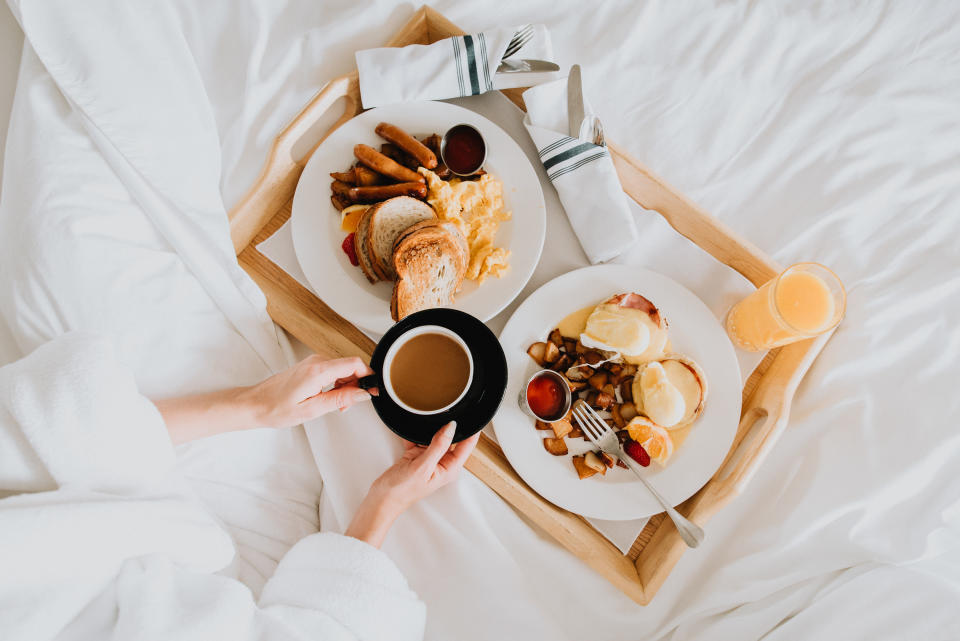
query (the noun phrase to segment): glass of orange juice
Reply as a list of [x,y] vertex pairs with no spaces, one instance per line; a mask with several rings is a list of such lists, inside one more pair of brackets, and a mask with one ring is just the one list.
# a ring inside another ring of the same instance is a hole
[[726,318],[726,329],[733,343],[743,349],[751,351],[767,350],[821,334],[835,328],[845,313],[846,296],[842,282],[831,270],[817,263],[799,263],[790,267],[732,307]]

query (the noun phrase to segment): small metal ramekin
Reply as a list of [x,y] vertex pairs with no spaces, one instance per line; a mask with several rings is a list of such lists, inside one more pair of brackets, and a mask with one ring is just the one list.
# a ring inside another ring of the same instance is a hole
[[[518,403],[522,411],[529,415],[541,421],[549,423],[559,420],[566,416],[570,410],[572,401],[572,395],[568,381],[560,374],[552,370],[543,369],[536,372],[529,378],[520,391],[518,398]],[[530,408],[526,397],[528,387],[533,380],[542,376],[553,377],[564,391],[564,401],[562,409],[558,416],[552,417],[543,417],[538,415]]]

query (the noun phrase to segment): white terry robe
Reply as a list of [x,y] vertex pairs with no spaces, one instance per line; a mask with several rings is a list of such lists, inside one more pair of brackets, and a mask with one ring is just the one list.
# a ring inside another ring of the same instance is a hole
[[0,629],[5,640],[117,638],[132,641],[152,639],[421,639],[424,632],[425,608],[395,565],[381,551],[358,540],[328,532],[305,537],[286,554],[256,602],[248,588],[236,580],[213,574],[229,563],[235,552],[230,538],[202,506],[176,471],[174,454],[161,416],[154,405],[138,392],[131,373],[117,362],[109,342],[92,334],[70,333],[42,346],[23,359],[0,369],[0,537]]

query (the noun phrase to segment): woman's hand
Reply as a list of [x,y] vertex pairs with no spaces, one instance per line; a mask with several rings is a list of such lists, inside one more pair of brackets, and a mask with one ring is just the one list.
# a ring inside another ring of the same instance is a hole
[[[369,400],[370,394],[357,386],[356,379],[374,373],[361,359],[355,357],[329,360],[313,355],[287,370],[270,377],[245,390],[246,402],[256,409],[258,423],[262,426],[285,427],[299,424],[335,410],[343,411],[358,402]],[[332,390],[324,392],[320,391],[330,385],[335,385]]]
[[[370,394],[356,386],[357,378],[373,373],[371,369],[358,358],[325,360],[314,354],[296,365],[251,387],[228,389],[205,394],[154,401],[167,426],[172,441],[176,444],[225,432],[262,427],[289,427],[317,417],[335,409],[343,411],[356,403],[370,398]],[[333,384],[334,388],[324,393],[320,390]]]
[[479,438],[477,434],[455,445],[451,445],[456,429],[455,422],[450,422],[436,433],[429,446],[424,447],[405,442],[405,452],[397,462],[383,473],[373,484],[367,496],[361,504],[345,534],[365,541],[377,547],[381,545],[393,521],[404,511],[416,502],[455,480],[467,459],[474,449]]

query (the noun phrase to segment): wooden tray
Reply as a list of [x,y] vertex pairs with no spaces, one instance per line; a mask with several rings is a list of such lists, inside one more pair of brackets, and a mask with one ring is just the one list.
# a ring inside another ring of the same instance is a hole
[[[302,159],[294,156],[294,147],[338,100],[344,99],[344,112],[320,140],[362,110],[356,71],[329,82],[277,137],[260,176],[247,195],[229,214],[232,240],[240,263],[266,294],[270,316],[289,333],[323,356],[358,355],[369,359],[375,343],[256,249],[256,245],[270,236],[290,217],[293,197],[299,177],[316,144]],[[686,549],[671,521],[662,514],[653,516],[625,556],[585,520],[542,499],[517,475],[496,443],[484,436],[466,465],[468,470],[639,604],[649,603]],[[786,425],[792,397],[803,376],[828,339],[830,334],[770,351],[744,384],[741,422],[730,452],[713,479],[677,509],[700,525],[740,493]],[[676,231],[759,287],[782,270],[770,257],[712,217],[612,143],[608,145],[625,192],[643,207],[660,213]],[[423,6],[386,45],[426,44],[464,32],[436,11]],[[522,109],[521,89],[502,92]]]

